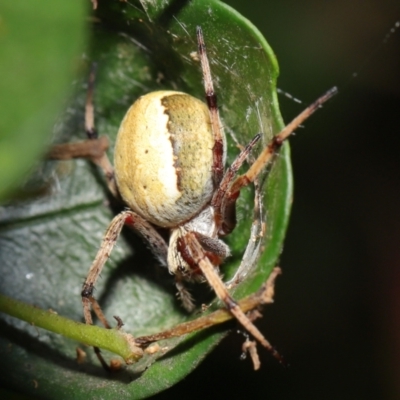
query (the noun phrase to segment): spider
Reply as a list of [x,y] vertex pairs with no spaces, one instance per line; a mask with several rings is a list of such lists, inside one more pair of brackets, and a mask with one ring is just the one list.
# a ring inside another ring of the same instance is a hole
[[[192,311],[194,307],[193,299],[184,286],[185,281],[207,281],[228,310],[252,337],[271,352],[282,363],[281,357],[231,296],[219,273],[219,267],[230,254],[229,248],[221,239],[235,228],[236,221],[235,208],[241,189],[249,185],[271,161],[283,143],[301,123],[337,92],[334,87],[307,108],[279,133],[275,136],[245,173],[238,176],[237,172],[249,156],[252,149],[261,137],[257,134],[240,153],[229,167],[225,169],[226,141],[219,114],[217,100],[203,36],[202,29],[197,27],[198,56],[202,71],[206,103],[182,92],[170,91],[153,92],[141,97],[130,107],[121,124],[117,137],[114,154],[114,169],[105,153],[107,144],[104,138],[98,138],[94,126],[92,99],[94,75],[91,75],[86,108],[86,129],[89,140],[81,144],[78,150],[69,150],[74,157],[88,157],[102,168],[111,192],[129,207],[114,217],[106,231],[99,250],[90,268],[81,292],[84,316],[86,324],[92,324],[92,309],[106,328],[110,327],[99,305],[93,295],[94,287],[103,267],[111,252],[124,225],[130,226],[144,238],[161,264],[167,266],[170,273],[174,275],[179,296],[185,309]],[[156,228],[166,228],[169,232],[168,244]],[[98,146],[97,153],[92,152]]]

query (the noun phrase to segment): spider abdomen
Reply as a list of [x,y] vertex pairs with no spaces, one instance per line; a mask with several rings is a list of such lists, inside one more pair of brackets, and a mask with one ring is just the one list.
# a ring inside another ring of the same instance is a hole
[[203,102],[185,93],[170,91],[157,91],[140,97],[129,109],[121,124],[116,141],[114,162],[117,185],[123,199],[130,208],[155,225],[163,227],[174,227],[190,219],[200,211],[210,200],[214,190],[212,176],[214,137],[211,127],[208,107]]

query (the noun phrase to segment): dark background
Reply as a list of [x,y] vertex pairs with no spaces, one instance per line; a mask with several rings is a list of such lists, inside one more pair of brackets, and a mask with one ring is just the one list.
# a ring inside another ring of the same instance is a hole
[[[385,36],[400,17],[400,2],[373,0],[300,1],[290,0],[231,0],[227,2],[248,18],[260,29],[277,55],[281,70],[278,86],[308,104],[333,85],[339,86],[340,94],[307,122],[304,129],[291,140],[295,181],[295,193],[292,217],[281,264],[285,274],[279,279],[275,305],[265,310],[261,328],[268,338],[285,356],[291,364],[286,370],[261,349],[262,369],[254,373],[249,361],[239,361],[241,337],[233,334],[203,362],[199,368],[182,382],[155,398],[189,398],[316,399],[400,399],[400,170],[398,161],[400,149],[400,29],[384,44]],[[280,100],[283,117],[288,121],[304,107],[281,96]]]

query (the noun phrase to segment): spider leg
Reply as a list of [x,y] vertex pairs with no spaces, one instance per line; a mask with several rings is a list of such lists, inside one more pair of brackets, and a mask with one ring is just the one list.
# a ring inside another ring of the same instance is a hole
[[165,265],[167,254],[167,246],[164,240],[152,226],[137,214],[130,210],[126,210],[114,217],[106,231],[99,250],[90,268],[82,288],[81,292],[85,322],[88,324],[93,324],[91,313],[91,307],[105,328],[111,328],[93,295],[94,287],[105,263],[109,257],[116,243],[124,224],[128,225],[141,235],[147,242],[158,259]]
[[337,92],[337,88],[333,87],[309,106],[289,123],[279,134],[275,135],[269,144],[265,148],[246,173],[236,178],[227,194],[228,201],[235,196],[237,197],[240,190],[243,187],[254,181],[259,174],[279,150],[285,140],[308,118],[324,103],[334,96]]
[[227,194],[232,182],[241,166],[249,155],[252,149],[261,137],[258,133],[252,140],[240,153],[229,168],[227,169],[219,186],[215,192],[211,201],[211,204],[215,211],[215,218],[216,224],[219,228],[218,236],[223,236],[229,234],[235,228],[236,222],[236,210],[235,203],[239,193],[238,191],[235,199],[232,198],[233,201],[228,203],[223,200],[227,197]]
[[[337,89],[335,86],[319,98],[289,123],[279,134],[275,135],[271,141],[264,149],[248,170],[247,172],[235,178],[236,173],[246,158],[252,147],[257,136],[248,145],[239,155],[234,164],[226,172],[212,200],[212,204],[215,208],[216,222],[218,229],[218,233],[221,237],[231,232],[235,226],[236,222],[235,212],[236,202],[242,188],[255,181],[260,172],[268,165],[279,150],[285,140],[308,118],[324,103],[337,93]],[[244,154],[248,148],[247,154]]]
[[101,273],[103,266],[109,257],[119,235],[125,223],[126,219],[130,216],[128,212],[124,211],[113,218],[104,236],[99,250],[90,268],[82,288],[81,294],[85,321],[88,324],[93,324],[91,313],[91,307],[99,319],[106,328],[110,328],[110,327],[99,305],[93,296],[94,287],[97,280]]
[[[163,264],[166,264],[167,251],[167,247],[165,242],[155,229],[141,217],[132,211],[126,210],[114,217],[109,226],[105,234],[100,248],[90,268],[81,291],[84,319],[87,324],[93,324],[91,309],[94,312],[105,328],[111,328],[99,304],[93,295],[94,287],[97,280],[101,273],[103,267],[110,255],[113,248],[114,247],[124,225],[127,224],[146,239],[153,252]],[[99,348],[94,347],[95,352],[102,365],[106,370],[111,370],[105,361],[102,356]]]
[[213,82],[204,39],[201,27],[198,26],[196,31],[198,44],[198,52],[202,70],[206,100],[210,114],[211,125],[214,136],[215,143],[213,149],[213,177],[214,187],[217,188],[223,176],[224,170],[224,143],[225,139],[224,137],[218,109],[217,96],[214,90]]
[[258,329],[250,320],[242,310],[238,304],[230,295],[224,283],[205,253],[193,232],[188,232],[184,239],[185,240],[187,249],[189,249],[192,260],[194,262],[198,265],[207,281],[213,289],[220,300],[223,301],[228,310],[248,332],[274,356],[280,363],[284,363],[283,359]]
[[[173,337],[178,337],[201,329],[205,329],[212,326],[223,323],[233,318],[233,316],[227,309],[218,309],[218,310],[190,321],[179,324],[170,329],[150,335],[136,338],[134,342],[143,348],[151,343],[166,339]],[[271,273],[268,279],[257,292],[250,295],[239,301],[239,306],[243,311],[248,312],[257,309],[260,305],[273,304],[275,280],[281,273],[280,267],[275,267]]]
[[47,155],[49,159],[65,160],[75,158],[85,158],[90,160],[101,168],[106,179],[109,189],[114,196],[118,198],[118,193],[115,181],[114,169],[107,155],[106,151],[109,146],[109,140],[105,136],[99,137],[94,122],[94,111],[93,98],[95,78],[96,68],[95,62],[92,66],[88,82],[88,87],[85,106],[85,129],[88,140],[79,142],[53,145]]
[[183,282],[184,281],[183,277],[182,277],[177,274],[176,276],[175,274],[175,284],[177,291],[177,296],[180,301],[181,301],[183,308],[189,312],[193,311],[195,307],[195,303],[193,298],[191,294],[187,288],[185,286]]

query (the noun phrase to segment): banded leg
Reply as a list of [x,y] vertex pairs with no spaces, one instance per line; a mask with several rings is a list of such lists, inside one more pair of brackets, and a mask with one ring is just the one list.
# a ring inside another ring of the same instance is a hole
[[223,176],[224,170],[224,143],[225,139],[219,115],[217,99],[217,96],[214,90],[213,82],[204,39],[201,27],[198,26],[196,31],[198,44],[198,52],[202,69],[206,101],[209,109],[212,131],[213,131],[215,143],[213,149],[213,179],[214,187],[217,188]]
[[132,211],[126,210],[114,217],[107,230],[102,241],[101,246],[90,268],[82,288],[81,294],[82,298],[84,316],[86,324],[93,324],[91,310],[92,308],[99,319],[106,328],[110,327],[97,301],[93,296],[94,287],[105,263],[109,257],[123,228],[124,224],[128,225],[142,236],[150,246],[152,251],[163,264],[166,264],[167,252],[167,246],[164,240],[153,227],[141,217]]
[[220,184],[213,196],[211,203],[215,211],[215,218],[216,224],[219,228],[218,235],[223,236],[232,232],[236,225],[236,200],[239,194],[238,191],[236,198],[232,202],[228,203],[224,201],[231,184],[239,169],[243,164],[253,148],[262,136],[258,133],[247,146],[241,151],[232,164],[226,171]]
[[236,176],[237,171],[244,162],[245,158],[241,158],[243,153],[248,149],[248,154],[254,145],[255,137],[243,151],[239,155],[232,166],[226,172],[219,187],[213,197],[212,204],[214,206],[219,235],[225,235],[231,232],[235,225],[235,208],[236,202],[242,188],[255,181],[260,173],[272,160],[279,150],[285,140],[308,118],[324,103],[337,93],[337,88],[334,87],[319,98],[289,123],[279,134],[275,135],[271,141],[264,149],[248,170],[247,172],[237,177]]
[[228,197],[236,194],[243,187],[254,181],[267,164],[268,165],[279,150],[285,140],[289,138],[297,128],[327,101],[337,94],[337,88],[333,87],[309,106],[289,123],[280,133],[274,136],[269,144],[261,153],[246,173],[236,178],[231,187],[228,194]]
[[284,363],[284,360],[263,335],[244,313],[238,304],[230,295],[224,283],[205,253],[193,232],[188,232],[185,238],[187,248],[187,252],[190,252],[191,261],[187,260],[185,261],[197,263],[207,281],[213,289],[218,297],[225,305],[228,310],[249,333],[277,359],[280,363]]
[[82,288],[82,292],[81,293],[84,317],[87,324],[93,324],[91,312],[92,307],[95,313],[101,322],[106,328],[110,328],[110,327],[98,303],[93,296],[94,287],[105,263],[109,257],[124,225],[126,220],[130,215],[126,212],[122,212],[113,218],[104,236],[99,250],[90,268]]
[[[114,247],[124,225],[124,223],[140,234],[147,242],[161,263],[166,264],[167,252],[167,246],[164,240],[153,227],[141,217],[132,211],[128,210],[122,212],[113,218],[105,234],[100,248],[90,268],[81,292],[84,317],[87,324],[93,324],[91,312],[92,309],[105,328],[111,328],[99,304],[93,295],[94,287],[105,263],[109,257]],[[96,355],[105,370],[109,371],[111,369],[104,360],[98,347],[93,347]],[[116,318],[119,326],[123,325],[121,319]]]
[[[193,320],[179,324],[170,329],[150,335],[136,338],[135,341],[138,345],[145,347],[152,343],[173,337],[178,337],[192,332],[210,327],[227,321],[233,318],[232,314],[227,309],[219,309],[210,314],[207,314]],[[281,270],[279,267],[275,267],[267,280],[258,291],[244,298],[239,301],[240,308],[245,312],[252,312],[260,306],[273,303],[273,299],[275,290],[275,283],[277,276],[281,274]]]

